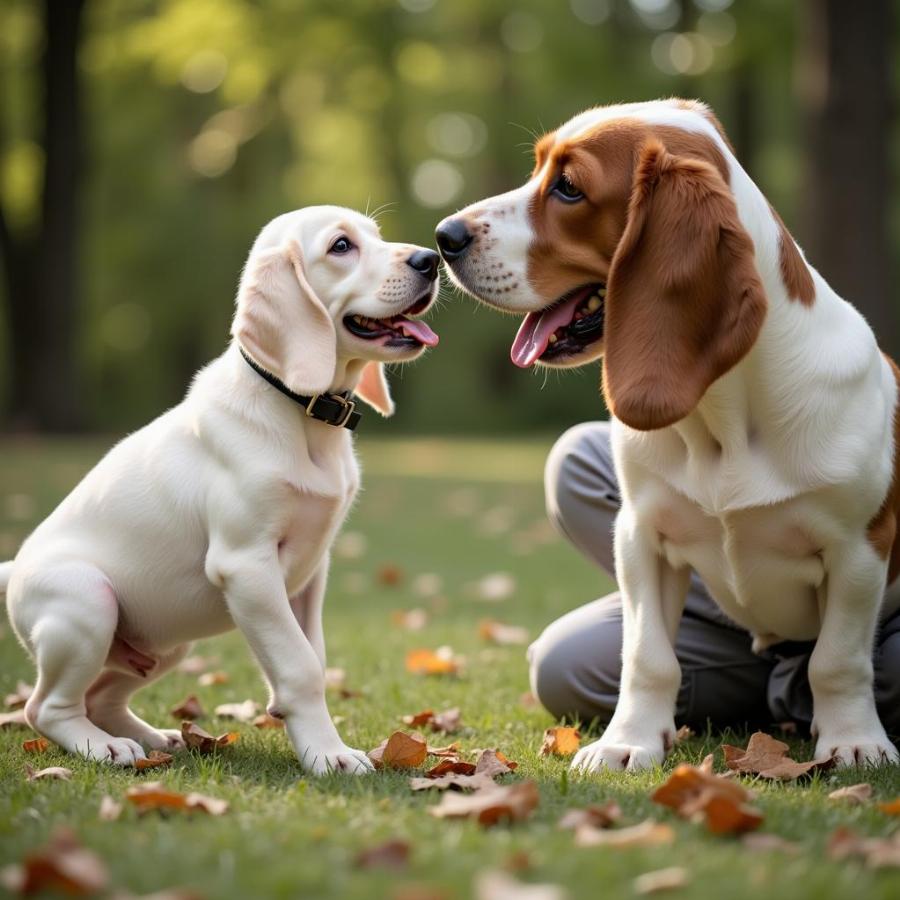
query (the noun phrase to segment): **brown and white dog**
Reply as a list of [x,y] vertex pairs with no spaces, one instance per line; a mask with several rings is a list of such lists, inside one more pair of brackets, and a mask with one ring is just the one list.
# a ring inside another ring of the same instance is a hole
[[718,121],[701,103],[670,100],[591,109],[537,141],[535,170],[523,187],[472,205],[438,225],[437,241],[457,285],[499,310],[525,315],[510,352],[518,366],[576,366],[604,358],[603,391],[613,418],[613,447],[624,499],[615,534],[617,576],[625,607],[621,698],[603,738],[581,750],[572,765],[583,770],[645,768],[661,761],[674,741],[673,708],[681,676],[673,645],[692,568],[698,572],[723,610],[765,645],[782,640],[817,640],[809,667],[818,755],[835,755],[841,764],[895,762],[899,756],[876,715],[872,686],[872,646],[878,619],[900,607],[900,542],[895,540],[900,509],[898,370],[881,352],[865,319],[810,266],[775,211],[740,165]]

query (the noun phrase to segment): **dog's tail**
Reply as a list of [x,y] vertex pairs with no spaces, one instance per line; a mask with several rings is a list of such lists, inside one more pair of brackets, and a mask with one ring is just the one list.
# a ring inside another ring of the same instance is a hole
[[7,587],[12,576],[13,566],[13,561],[9,561],[4,563],[0,563],[0,599],[4,598],[6,593]]

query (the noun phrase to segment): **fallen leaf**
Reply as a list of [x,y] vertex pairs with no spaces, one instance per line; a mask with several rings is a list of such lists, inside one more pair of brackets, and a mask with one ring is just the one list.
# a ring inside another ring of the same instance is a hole
[[618,803],[614,801],[610,801],[601,806],[593,805],[587,807],[568,810],[559,820],[557,827],[561,829],[576,829],[583,826],[589,826],[601,829],[608,828],[615,824],[622,817],[621,809]]
[[529,632],[525,627],[506,624],[494,620],[486,619],[479,622],[479,636],[484,640],[503,645],[523,645],[529,643]]
[[505,572],[499,572],[486,575],[471,587],[471,592],[479,599],[489,602],[498,602],[506,599],[513,595],[516,589],[517,583],[514,576]]
[[407,653],[405,663],[407,671],[415,674],[434,675],[457,674],[460,668],[459,663],[453,656],[452,651],[448,654],[426,649],[414,649]]
[[218,717],[234,719],[241,722],[250,722],[255,718],[259,711],[259,704],[251,699],[248,699],[240,703],[225,703],[214,708],[214,715]]
[[[710,753],[702,760],[698,767],[702,773],[711,775],[714,774],[714,754]],[[731,773],[726,774],[722,777],[729,777]]]
[[861,783],[838,789],[828,794],[828,799],[837,801],[841,801],[853,806],[862,805],[871,799],[873,791],[872,786],[867,783]]
[[228,683],[229,679],[228,673],[224,671],[214,671],[201,674],[198,680],[199,685],[206,687]]
[[788,745],[771,737],[763,732],[756,732],[750,738],[746,750],[728,745],[722,745],[726,766],[733,771],[745,774],[755,774],[767,779],[792,780],[815,771],[824,771],[834,766],[835,762],[833,757],[819,759],[801,763],[788,758]]
[[267,713],[262,713],[254,718],[252,722],[254,727],[262,729],[285,729],[285,723],[283,719],[271,716]]
[[425,773],[425,778],[437,778],[448,774],[469,775],[474,775],[476,770],[475,764],[455,759],[448,758],[443,760]]
[[886,814],[895,816],[900,815],[900,796],[896,799],[888,802],[879,803],[878,806],[881,811]]
[[459,753],[459,746],[457,742],[454,742],[449,745],[442,747],[437,747],[427,746],[427,755],[442,758],[456,758]]
[[366,536],[362,533],[358,532],[348,531],[340,535],[335,541],[333,547],[336,556],[345,559],[358,559],[364,556],[366,552],[368,543]]
[[25,718],[24,708],[8,713],[0,714],[0,729],[17,727],[30,728]]
[[682,888],[688,884],[688,873],[683,867],[671,867],[664,869],[645,873],[634,879],[633,888],[636,894],[644,895]]
[[679,764],[665,782],[650,795],[653,802],[669,807],[686,819],[704,821],[708,830],[715,834],[736,833],[753,830],[762,824],[763,814],[749,803],[753,798],[752,793],[735,781],[708,772],[688,764]]
[[404,840],[394,839],[377,846],[360,851],[355,858],[354,865],[358,868],[365,869],[377,867],[383,867],[395,869],[404,869],[408,863],[411,849],[410,844]]
[[150,810],[169,809],[191,811],[197,810],[216,816],[222,815],[229,807],[228,801],[195,793],[184,794],[166,789],[160,782],[148,782],[148,783],[130,788],[126,791],[125,798],[141,812]]
[[463,773],[451,772],[440,776],[420,778],[412,777],[409,781],[412,790],[417,791],[433,789],[440,791],[451,789],[456,789],[466,791],[477,791],[494,784],[493,778],[485,774]]
[[676,731],[674,740],[676,744],[683,742],[695,736],[695,732],[687,725],[683,725]]
[[22,747],[25,752],[30,753],[43,753],[48,749],[50,745],[48,740],[42,737],[30,739],[23,742]]
[[900,832],[895,832],[892,836],[881,838],[871,838],[858,835],[849,828],[841,827],[831,834],[825,851],[830,858],[838,861],[855,856],[862,857],[870,868],[900,867]]
[[459,707],[455,707],[440,712],[433,716],[429,726],[433,732],[444,734],[452,734],[458,731],[461,725],[461,713]]
[[539,793],[537,785],[534,781],[523,781],[512,785],[490,784],[470,795],[449,792],[445,792],[439,804],[429,808],[429,814],[439,818],[473,818],[486,827],[502,821],[520,821],[529,817],[539,803]]
[[37,770],[27,764],[25,766],[26,777],[28,781],[34,781],[40,779],[47,779],[70,780],[72,776],[72,770],[62,767],[50,767]]
[[157,750],[151,750],[145,758],[135,760],[134,768],[139,771],[153,768],[166,767],[172,763],[173,759],[173,755]]
[[59,829],[54,834],[47,845],[26,855],[21,865],[11,866],[3,871],[3,884],[11,891],[27,896],[44,891],[52,891],[73,896],[84,896],[97,894],[106,890],[109,882],[108,871],[103,861],[94,853],[81,845],[69,829]]
[[198,699],[195,695],[191,694],[180,703],[170,710],[171,715],[180,721],[183,720],[192,720],[203,717],[205,713]]
[[443,585],[443,580],[441,576],[435,573],[420,573],[413,581],[411,587],[412,591],[418,596],[425,598],[433,597],[441,592]]
[[501,751],[494,749],[486,749],[481,752],[476,762],[475,774],[479,774],[483,773],[495,777],[513,771],[518,767],[518,763],[510,761]]
[[211,753],[220,747],[224,747],[238,740],[240,735],[236,732],[228,732],[218,736],[214,736],[192,722],[183,722],[181,729],[182,737],[187,748],[195,750],[202,754]]
[[434,714],[433,710],[428,709],[418,713],[402,716],[401,719],[405,724],[416,727],[428,724],[432,721]]
[[369,752],[368,757],[375,764],[376,768],[416,768],[422,765],[427,755],[427,743],[421,735],[396,731],[380,745]]
[[568,895],[564,888],[557,885],[547,883],[539,884],[533,884],[520,881],[507,872],[500,870],[492,870],[479,873],[476,877],[474,883],[474,900],[566,900]]
[[119,819],[123,808],[122,804],[117,801],[110,795],[104,795],[101,801],[98,812],[98,818],[102,821],[114,821]]
[[741,838],[741,842],[744,847],[750,850],[764,852],[780,851],[793,855],[799,854],[802,849],[801,845],[795,842],[789,841],[777,835],[769,833],[754,832],[745,834]]
[[575,830],[575,846],[584,847],[606,846],[614,848],[650,847],[673,843],[675,839],[675,832],[669,825],[648,819],[641,823],[626,828],[616,829],[603,829],[588,825],[584,825]]
[[503,867],[506,871],[513,872],[520,872],[527,871],[534,867],[530,854],[525,850],[518,850],[506,857],[503,863]]
[[391,614],[391,620],[394,625],[404,630],[413,631],[420,631],[427,625],[428,619],[428,614],[424,609],[418,608],[407,610],[394,610]]
[[388,587],[393,587],[397,586],[403,581],[404,575],[402,568],[394,564],[384,564],[376,571],[376,580],[380,585]]
[[219,661],[219,657],[206,657],[198,655],[192,655],[184,658],[176,669],[182,673],[194,675],[199,675],[208,670]]
[[6,695],[4,700],[5,706],[9,709],[19,709],[25,706],[33,691],[33,686],[23,681],[19,680],[14,691]]
[[581,736],[579,731],[572,727],[553,727],[545,730],[542,745],[539,752],[541,756],[555,755],[560,756],[571,756],[579,749]]

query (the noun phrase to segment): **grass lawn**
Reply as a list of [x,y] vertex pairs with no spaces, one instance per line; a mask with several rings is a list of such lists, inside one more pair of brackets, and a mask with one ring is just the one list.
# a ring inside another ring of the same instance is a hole
[[[305,897],[325,898],[470,897],[474,875],[524,853],[531,864],[519,878],[567,886],[571,897],[630,897],[637,874],[675,865],[687,868],[691,884],[672,896],[830,898],[895,898],[900,896],[900,869],[874,871],[857,862],[831,862],[823,852],[829,834],[841,824],[871,835],[888,835],[900,825],[870,805],[848,809],[825,798],[835,787],[869,779],[881,801],[900,795],[900,768],[822,776],[801,785],[754,783],[765,818],[763,830],[800,842],[799,855],[751,852],[734,839],[713,837],[650,802],[647,795],[665,773],[569,778],[566,760],[538,756],[542,733],[552,722],[545,712],[519,704],[528,686],[523,647],[486,645],[478,636],[478,620],[488,617],[527,627],[533,636],[554,617],[608,589],[610,584],[545,527],[540,476],[547,443],[365,442],[359,443],[366,487],[345,530],[361,537],[344,541],[345,556],[335,558],[325,613],[330,665],[346,669],[348,686],[363,692],[363,697],[329,700],[347,744],[369,750],[400,726],[399,716],[428,708],[462,707],[464,729],[458,737],[464,749],[498,747],[521,764],[517,774],[539,782],[541,803],[529,823],[486,830],[473,823],[434,819],[426,810],[439,799],[435,792],[411,793],[404,774],[382,772],[366,778],[304,779],[283,733],[240,725],[240,741],[211,757],[180,753],[171,768],[142,775],[80,762],[52,748],[38,759],[42,766],[61,765],[74,769],[72,781],[25,781],[24,764],[37,761],[21,749],[24,731],[0,731],[0,865],[18,860],[65,823],[108,863],[115,886],[139,894],[185,885],[214,898]],[[50,509],[104,448],[96,441],[0,444],[0,559],[10,556],[23,536]],[[194,692],[209,714],[216,704],[250,698],[266,702],[261,682],[241,637],[231,634],[199,644],[195,652],[220,657],[215,667],[229,672],[228,683],[200,688],[196,675],[173,672],[136,697],[135,710],[153,724],[177,725],[167,710]],[[564,809],[615,798],[623,806],[625,825],[653,817],[672,823],[678,838],[671,846],[623,850],[575,848],[572,833],[555,828]],[[124,813],[116,822],[100,822],[96,813],[104,793],[119,797],[131,784],[158,777],[173,788],[227,798],[231,810],[221,817]],[[413,677],[403,669],[406,650],[447,644],[468,660],[462,678]],[[356,853],[393,837],[413,845],[409,866],[401,871],[355,868]],[[0,642],[0,694],[34,673],[4,620]],[[518,585],[511,598],[491,604],[472,593],[471,583],[492,572],[512,572]],[[391,624],[392,609],[427,608],[429,623],[418,633]],[[719,735],[680,744],[672,760],[697,761],[722,741]],[[417,575],[437,574],[443,585],[435,597],[417,595]],[[217,734],[235,726],[211,716],[198,723]],[[385,566],[398,567],[400,583],[386,586],[378,576]],[[797,758],[806,759],[813,748],[800,743]],[[410,884],[431,892],[403,895]],[[743,742],[747,735],[730,735],[729,743]]]

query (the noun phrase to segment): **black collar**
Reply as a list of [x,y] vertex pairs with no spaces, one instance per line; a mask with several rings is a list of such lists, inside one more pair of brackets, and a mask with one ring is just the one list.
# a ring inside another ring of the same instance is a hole
[[259,365],[243,348],[239,347],[241,355],[253,370],[278,391],[303,407],[307,416],[336,427],[344,427],[351,431],[355,430],[361,418],[361,414],[355,411],[356,403],[351,398],[352,392],[348,391],[340,394],[324,393],[308,396],[297,394],[289,388],[276,376]]

